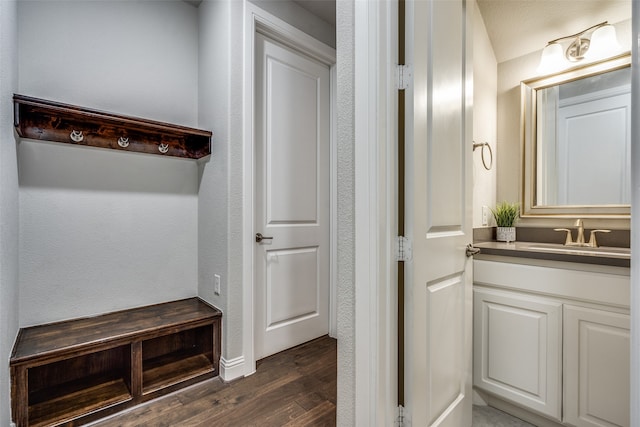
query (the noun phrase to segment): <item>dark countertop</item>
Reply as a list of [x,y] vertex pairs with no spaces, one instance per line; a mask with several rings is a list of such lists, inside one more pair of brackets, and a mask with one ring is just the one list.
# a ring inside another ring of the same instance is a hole
[[480,254],[487,255],[493,255],[534,259],[614,266],[621,267],[630,267],[630,263],[631,257],[629,248],[613,247],[601,247],[597,248],[581,247],[568,247],[561,244],[553,243],[525,242],[515,242],[509,243],[493,241],[486,241],[484,242],[475,242],[474,246],[481,249]]

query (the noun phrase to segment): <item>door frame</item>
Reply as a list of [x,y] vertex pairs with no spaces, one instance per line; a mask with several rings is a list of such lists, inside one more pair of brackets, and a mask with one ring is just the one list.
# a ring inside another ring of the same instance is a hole
[[336,76],[336,50],[330,47],[264,10],[245,0],[244,27],[244,72],[243,115],[244,119],[243,140],[243,178],[242,227],[243,243],[242,248],[243,256],[242,329],[243,353],[245,361],[244,375],[249,375],[255,372],[256,362],[254,345],[255,341],[254,306],[255,266],[253,237],[256,231],[254,227],[254,207],[255,191],[254,187],[255,157],[254,125],[255,119],[254,96],[254,77],[255,34],[260,33],[286,46],[304,53],[330,68],[330,206],[329,221],[329,336],[337,337],[336,288],[337,231],[336,227],[337,209],[336,124],[336,106],[335,102]]
[[[631,246],[632,250],[631,273],[631,294],[630,299],[631,321],[631,388],[630,392],[631,410],[630,425],[638,425],[640,421],[640,287],[640,263],[639,250],[640,238],[640,149],[637,148],[637,144],[640,140],[640,122],[634,120],[632,124],[631,173],[632,196],[631,205]],[[631,67],[632,73],[632,115],[636,116],[640,108],[640,46],[634,43],[632,47],[632,63]],[[632,40],[637,40],[640,36],[640,6],[635,0],[632,4]]]
[[[338,398],[337,425],[391,426],[400,422],[397,395],[397,276],[398,264],[396,256],[398,186],[398,122],[397,68],[398,58],[398,1],[338,1],[338,48],[342,68],[340,74],[340,119],[341,152],[353,160],[353,181],[341,185],[346,192],[352,191],[354,202],[352,208],[343,202],[342,206],[353,215],[352,230],[347,230],[344,221],[349,212],[340,212],[343,229],[348,236],[340,236],[344,252],[353,257],[352,271],[340,271],[340,292],[339,319],[343,319],[338,332]],[[352,193],[339,195],[341,202]],[[341,349],[341,338],[346,342]],[[341,166],[346,158],[340,158]]]

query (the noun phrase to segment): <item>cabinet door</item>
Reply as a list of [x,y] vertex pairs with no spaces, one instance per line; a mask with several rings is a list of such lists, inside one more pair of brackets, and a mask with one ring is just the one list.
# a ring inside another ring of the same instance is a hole
[[564,309],[564,370],[565,392],[565,422],[579,427],[586,426],[630,426],[630,322],[629,315],[567,305]]
[[517,293],[480,289],[475,288],[474,293],[474,385],[481,389],[545,415],[561,420],[561,334],[562,304],[556,301]]

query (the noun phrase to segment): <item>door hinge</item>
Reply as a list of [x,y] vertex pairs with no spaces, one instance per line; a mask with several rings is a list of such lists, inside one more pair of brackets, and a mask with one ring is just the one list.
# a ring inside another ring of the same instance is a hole
[[395,425],[398,427],[409,427],[406,423],[404,407],[400,404],[397,408],[397,414],[396,421]]
[[411,240],[404,236],[396,236],[396,261],[402,261],[406,262],[411,261],[412,257],[412,247]]
[[403,90],[407,89],[412,79],[412,71],[409,65],[396,65],[396,88],[399,90]]

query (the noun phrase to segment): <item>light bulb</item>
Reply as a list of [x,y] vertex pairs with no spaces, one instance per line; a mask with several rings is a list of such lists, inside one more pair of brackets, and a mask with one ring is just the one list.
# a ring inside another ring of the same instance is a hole
[[540,64],[537,69],[538,73],[543,75],[552,73],[561,70],[565,65],[563,47],[558,43],[550,43],[543,49],[541,57]]
[[605,58],[613,56],[621,51],[621,47],[618,42],[615,27],[609,24],[598,28],[592,34],[589,48],[585,55],[585,58],[591,61]]

